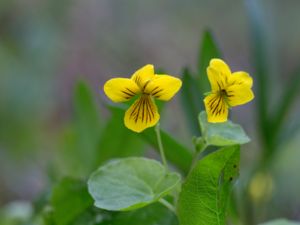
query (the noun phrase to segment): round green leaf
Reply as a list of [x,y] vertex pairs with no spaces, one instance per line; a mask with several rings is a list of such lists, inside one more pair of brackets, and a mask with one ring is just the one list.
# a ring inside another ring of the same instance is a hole
[[199,115],[199,121],[203,137],[204,137],[208,145],[221,146],[226,146],[239,144],[241,145],[249,142],[250,140],[240,125],[232,123],[231,121],[223,122],[225,123],[209,123],[207,120],[207,115],[205,111],[202,111]]
[[180,181],[180,175],[176,173],[170,173],[157,161],[145,158],[131,157],[132,158],[120,159],[109,162],[100,168],[92,174],[88,182],[88,189],[94,200],[96,207],[108,210],[121,211],[137,209],[157,201],[158,200],[169,193]]

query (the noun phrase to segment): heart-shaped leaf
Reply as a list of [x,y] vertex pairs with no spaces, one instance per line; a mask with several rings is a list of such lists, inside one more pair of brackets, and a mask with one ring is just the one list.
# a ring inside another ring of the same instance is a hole
[[157,161],[149,159],[136,157],[131,157],[124,159],[120,159],[109,162],[100,168],[92,174],[88,182],[89,191],[95,201],[95,206],[103,209],[115,211],[122,211],[140,208],[157,201],[161,198],[169,193],[180,181],[180,174],[169,172]]
[[239,144],[241,145],[249,142],[250,140],[240,125],[232,123],[231,121],[223,122],[225,123],[209,123],[207,120],[207,115],[205,111],[202,111],[199,115],[199,121],[203,137],[208,145],[221,146],[226,146]]

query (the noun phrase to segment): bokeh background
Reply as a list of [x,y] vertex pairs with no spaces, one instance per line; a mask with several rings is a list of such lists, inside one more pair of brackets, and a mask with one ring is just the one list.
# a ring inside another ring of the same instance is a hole
[[[32,201],[49,189],[57,177],[64,176],[60,161],[61,157],[62,141],[68,134],[74,115],[74,87],[79,80],[86,82],[90,86],[102,120],[108,119],[109,113],[104,106],[106,100],[101,88],[106,80],[115,76],[129,76],[137,69],[146,64],[150,63],[170,74],[181,76],[183,67],[187,66],[195,71],[202,34],[207,28],[212,32],[226,62],[231,66],[233,71],[242,70],[255,74],[255,55],[253,55],[253,31],[247,8],[251,1],[227,0],[185,0],[148,1],[130,0],[0,0],[0,207],[5,207],[15,201]],[[265,147],[258,118],[259,104],[256,100],[245,106],[236,108],[232,113],[232,119],[242,125],[253,141],[243,148],[240,186],[243,194],[243,186],[249,186],[246,191],[251,200],[251,207],[244,206],[245,218],[252,218],[255,223],[278,217],[285,217],[300,221],[300,151],[299,100],[295,96],[288,111],[284,116],[280,134],[274,142],[277,150],[267,162],[261,164]],[[295,0],[280,1],[270,0],[260,0],[256,5],[263,29],[265,48],[265,56],[269,74],[267,96],[267,114],[272,114],[284,92],[300,74],[293,75],[300,64],[300,2]],[[193,145],[177,98],[166,106],[162,121],[163,128],[177,137],[187,146]],[[75,165],[87,162],[75,161]],[[242,200],[240,207],[248,203]],[[256,78],[255,88],[260,80]],[[68,158],[72,158],[71,151]]]

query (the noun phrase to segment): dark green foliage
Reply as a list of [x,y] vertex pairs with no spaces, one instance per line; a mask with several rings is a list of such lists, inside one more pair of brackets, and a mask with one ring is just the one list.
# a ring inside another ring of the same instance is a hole
[[93,200],[87,191],[87,187],[85,182],[70,178],[65,178],[53,188],[52,193],[50,199],[50,208],[47,216],[47,222],[51,221],[55,225],[66,225],[71,224],[86,210],[93,204]]

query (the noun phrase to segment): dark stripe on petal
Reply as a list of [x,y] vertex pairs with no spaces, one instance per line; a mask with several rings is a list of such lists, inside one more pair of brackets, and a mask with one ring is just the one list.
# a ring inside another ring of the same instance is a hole
[[217,85],[218,85],[220,92],[222,88],[221,87],[221,86],[217,80]]
[[151,94],[152,96],[157,97],[156,95],[159,93],[163,91],[163,89],[161,89],[154,92],[155,93],[152,92]]
[[222,99],[222,96],[219,96],[218,99],[218,101],[214,108],[213,107],[212,114],[215,114],[216,110],[217,110]]
[[150,80],[148,80],[144,85],[142,89],[144,91],[147,86],[150,82]]
[[153,92],[159,88],[157,85],[151,92]]
[[224,101],[222,97],[222,101],[221,101],[219,110],[216,112],[216,115],[221,115],[221,111],[222,111],[224,106],[223,101]]
[[139,117],[142,104],[143,99],[140,99],[138,106],[138,110],[135,116],[135,123],[137,123]]
[[128,88],[126,88],[127,91],[133,95],[136,95],[136,93],[130,89]]
[[148,112],[149,114],[148,110],[148,106],[147,103],[148,105],[147,101],[148,102],[146,98],[145,101],[145,105],[144,103],[145,108],[146,120],[146,125],[148,122],[149,115]]
[[142,100],[142,123],[144,120],[145,107],[146,101],[145,103],[146,99],[144,97]]
[[135,116],[137,113],[137,109],[138,111],[139,106],[141,103],[141,99],[140,99],[136,102],[135,102],[134,106],[132,107],[134,107],[130,115],[130,118]]
[[151,106],[151,101],[152,101],[148,96],[147,101],[147,109],[149,116],[149,121],[150,123],[152,119],[154,119],[155,114],[154,113]]
[[213,98],[208,102],[208,105],[210,105],[211,109],[213,105],[218,98],[218,96],[217,96]]
[[132,96],[132,94],[122,90],[121,92],[126,95],[128,95],[124,97],[126,98],[129,97],[130,98],[134,96],[133,94]]

